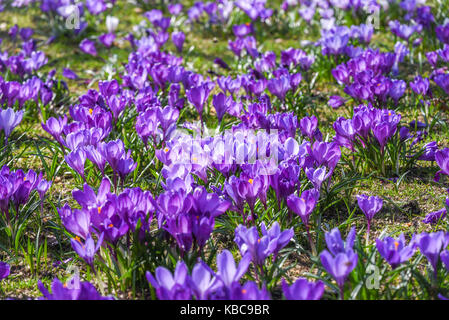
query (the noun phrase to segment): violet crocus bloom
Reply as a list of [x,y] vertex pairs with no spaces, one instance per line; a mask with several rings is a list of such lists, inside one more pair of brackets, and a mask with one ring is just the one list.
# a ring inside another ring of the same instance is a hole
[[75,276],[70,282],[71,283],[63,284],[58,278],[54,278],[51,287],[52,293],[50,293],[43,283],[39,279],[38,284],[38,288],[43,295],[40,299],[43,300],[111,300],[115,299],[111,296],[102,296],[90,282],[80,282],[79,276]]
[[441,170],[436,173],[435,178],[434,180],[438,182],[440,174],[442,173],[446,175],[449,175],[449,148],[444,148],[446,149],[439,150],[435,152],[435,160],[440,168]]
[[445,250],[441,252],[440,256],[441,260],[448,271],[449,271],[449,250]]
[[89,211],[85,210],[76,210],[72,211],[68,204],[65,204],[62,208],[58,209],[58,213],[60,217],[65,228],[70,232],[83,239],[87,239],[91,223],[91,215]]
[[426,57],[430,65],[434,68],[436,67],[438,59],[438,55],[437,52],[433,51],[426,53]]
[[282,279],[282,290],[287,301],[288,300],[320,300],[324,292],[325,287],[323,281],[310,282],[304,278],[298,278],[294,283],[289,286],[285,280],[286,279]]
[[203,112],[204,106],[208,98],[210,93],[215,86],[216,85],[212,82],[206,82],[198,86],[190,88],[186,93],[188,99],[195,107],[200,117],[201,122],[202,122]]
[[184,33],[180,31],[181,32],[173,32],[172,35],[172,41],[179,53],[181,53],[183,48],[183,46],[185,39],[185,35]]
[[223,286],[217,277],[213,277],[210,268],[201,261],[195,265],[192,270],[192,275],[190,279],[190,285],[191,289],[197,300],[206,300],[210,299],[210,295]]
[[282,76],[278,78],[269,79],[267,83],[268,90],[279,99],[284,102],[287,91],[291,88],[289,77],[285,76]]
[[43,129],[49,133],[60,145],[61,146],[61,150],[64,150],[64,146],[65,144],[64,140],[62,137],[63,130],[67,123],[67,116],[65,115],[62,119],[61,117],[57,119],[53,117],[48,118],[46,123],[41,123]]
[[446,25],[440,25],[435,28],[435,32],[437,37],[442,43],[449,44],[449,23],[444,24]]
[[449,243],[449,233],[442,231],[437,232],[429,233],[424,232],[417,235],[415,242],[420,251],[428,260],[432,266],[434,272],[435,278],[437,274],[437,266],[439,259],[440,254],[442,250],[446,249]]
[[337,96],[335,95],[330,97],[328,103],[333,109],[337,109],[346,103],[346,100],[340,96]]
[[[256,227],[248,229],[244,225],[239,225],[235,231],[235,241],[239,246],[242,256],[250,254],[254,263],[260,267],[264,266],[265,259],[272,254],[276,255],[280,249],[284,247],[290,240],[293,235],[293,230],[291,229],[286,230],[281,233],[279,229],[277,233],[273,231],[268,232],[266,230],[264,236],[260,237]],[[276,228],[276,224],[272,227]]]
[[86,159],[86,153],[82,148],[78,148],[77,150],[71,152],[65,156],[65,159],[68,165],[75,171],[85,180],[84,169],[84,167]]
[[73,80],[75,80],[79,78],[77,74],[72,70],[68,68],[63,68],[62,74],[65,78]]
[[343,288],[344,290],[344,284],[349,273],[356,267],[358,260],[358,256],[354,251],[352,247],[355,239],[355,228],[353,227],[347,237],[346,244],[343,243],[339,229],[336,228],[325,234],[326,241],[329,251],[325,250],[319,255],[323,266],[335,279],[340,289],[340,298],[344,300]]
[[83,245],[80,239],[71,239],[71,243],[72,247],[75,251],[95,272],[94,265],[94,259],[97,252],[100,248],[103,241],[104,235],[103,233],[99,236],[96,245],[90,234],[88,236]]
[[379,197],[375,196],[357,195],[357,199],[358,205],[362,211],[365,215],[367,220],[367,239],[369,239],[369,237],[371,222],[375,214],[379,212],[382,208],[383,204],[383,200]]
[[270,229],[267,229],[264,222],[262,222],[261,226],[261,230],[262,236],[267,236],[270,240],[271,241],[275,241],[276,245],[274,249],[273,250],[273,254],[274,254],[273,258],[274,260],[276,256],[279,251],[289,243],[293,236],[294,235],[293,228],[288,229],[281,232],[280,226],[278,222],[276,220],[272,225]]
[[226,288],[230,289],[233,283],[238,282],[243,276],[246,272],[248,268],[251,261],[251,255],[244,255],[241,260],[237,267],[234,258],[231,252],[227,250],[223,250],[219,255],[218,253],[216,260],[217,268],[217,272],[216,276],[223,284]]
[[93,56],[97,56],[97,52],[95,47],[95,43],[92,41],[88,39],[85,39],[80,43],[79,48],[85,53]]
[[342,241],[341,234],[338,228],[335,228],[325,234],[325,239],[328,249],[334,256],[340,253],[349,251],[353,250],[353,247],[356,235],[356,231],[355,227],[352,227],[346,238],[346,242]]
[[[447,216],[447,210],[446,208],[442,208],[442,209],[432,212],[426,215],[426,216],[422,221],[423,223],[430,224],[436,224]],[[445,201],[447,202],[447,201],[449,198]]]
[[230,300],[270,300],[271,298],[269,293],[264,285],[260,290],[257,283],[253,281],[247,281],[243,286],[236,282],[233,283],[230,294],[228,298]]
[[43,202],[45,194],[51,186],[53,182],[43,179],[37,184],[36,189],[39,195],[41,202],[41,210],[43,210]]
[[7,144],[8,140],[9,137],[11,133],[19,124],[22,120],[23,115],[24,111],[22,110],[16,112],[12,109],[11,108],[7,108],[0,111],[0,129],[4,131],[5,137],[5,145]]
[[407,261],[412,257],[416,250],[416,246],[413,239],[412,240],[409,245],[405,246],[405,238],[403,233],[396,239],[391,237],[387,237],[383,239],[376,239],[376,245],[377,249],[382,257],[390,264],[393,269],[397,268],[399,265]]
[[429,79],[427,78],[422,78],[420,75],[416,76],[413,82],[410,82],[410,86],[413,91],[417,94],[422,96],[426,95],[429,89]]
[[318,127],[318,119],[314,115],[310,117],[305,117],[300,120],[300,130],[303,135],[308,137],[312,139]]
[[449,95],[449,74],[439,74],[435,76],[433,80],[434,80],[437,85],[443,89],[445,93]]
[[108,178],[103,178],[101,182],[100,186],[98,190],[98,194],[96,195],[93,189],[86,183],[84,184],[83,191],[76,189],[73,190],[72,193],[73,198],[77,201],[82,208],[89,210],[93,208],[99,212],[100,214],[102,206],[106,203],[108,195],[110,194],[111,188],[111,184]]
[[183,5],[179,3],[175,3],[177,4],[168,4],[167,6],[169,11],[171,15],[176,16],[180,14],[183,8]]
[[192,296],[191,290],[189,286],[189,280],[188,269],[186,265],[183,261],[178,261],[174,274],[173,276],[169,270],[163,267],[157,267],[155,271],[155,278],[148,270],[146,273],[146,277],[149,283],[155,288],[157,296],[160,300],[190,300]]
[[10,272],[10,265],[8,263],[0,261],[0,280],[2,280],[9,276]]
[[293,194],[287,198],[287,207],[295,213],[300,216],[301,219],[307,230],[309,230],[309,221],[310,215],[314,210],[319,198],[319,192],[314,189],[303,191],[300,197]]
[[228,97],[224,94],[223,93],[219,93],[219,94],[213,96],[213,105],[215,109],[219,123],[221,124],[223,118],[227,110],[231,105],[233,103],[235,103],[232,97]]
[[99,36],[98,39],[105,47],[110,48],[114,42],[116,35],[113,33],[106,33]]
[[320,258],[323,266],[327,271],[336,281],[340,289],[340,295],[341,299],[344,299],[343,290],[344,284],[348,276],[356,266],[358,261],[358,255],[352,250],[345,252],[338,253],[336,256],[332,256],[326,249],[320,254]]

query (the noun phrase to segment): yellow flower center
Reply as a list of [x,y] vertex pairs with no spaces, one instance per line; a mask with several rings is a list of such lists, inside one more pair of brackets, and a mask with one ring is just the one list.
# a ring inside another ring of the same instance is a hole
[[91,107],[89,110],[90,115],[94,114],[93,113],[93,109]]
[[251,184],[253,184],[253,179],[249,179],[248,182]]
[[101,212],[102,208],[100,207],[97,208],[98,214],[102,213]]
[[164,150],[165,153],[169,152],[169,148],[166,147]]
[[242,294],[246,294],[247,290],[246,289],[242,289],[242,292],[241,290]]
[[399,244],[396,240],[394,243],[395,246],[395,250],[399,249],[398,248]]

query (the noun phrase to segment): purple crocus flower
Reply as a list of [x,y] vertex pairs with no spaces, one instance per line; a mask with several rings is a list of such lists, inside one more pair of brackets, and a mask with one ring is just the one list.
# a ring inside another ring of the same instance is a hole
[[397,240],[391,237],[387,237],[383,239],[376,239],[376,245],[377,249],[382,257],[390,264],[393,269],[397,268],[399,265],[407,261],[412,257],[416,250],[416,246],[413,239],[407,247],[405,244],[405,239],[404,234],[401,234]]
[[262,228],[263,232],[263,236],[260,238],[256,226],[249,229],[242,225],[239,225],[235,231],[235,241],[238,245],[243,256],[247,253],[251,255],[254,263],[259,266],[263,266],[266,258],[272,254],[276,255],[278,251],[288,243],[293,235],[293,229],[286,230],[281,233],[278,225],[274,225],[270,231],[266,231],[265,226]]
[[43,202],[45,194],[51,186],[52,184],[52,182],[44,179],[41,179],[39,183],[37,184],[36,189],[39,195],[41,202],[41,210],[43,210]]
[[9,276],[10,272],[10,265],[8,263],[0,261],[0,280],[2,280]]
[[233,32],[236,37],[243,38],[250,34],[252,31],[253,33],[253,29],[251,24],[242,24],[240,25],[234,25],[232,28]]
[[60,145],[62,150],[64,150],[64,145],[65,143],[63,138],[62,137],[63,130],[67,123],[67,118],[66,114],[63,118],[59,118],[57,119],[52,117],[48,119],[46,123],[41,123],[43,129],[49,133],[51,135],[58,141]]
[[316,169],[310,168],[306,168],[305,170],[307,178],[311,181],[315,189],[315,190],[320,191],[323,181],[330,177],[330,175],[326,173],[326,168],[324,167],[320,167]]
[[230,291],[229,300],[270,300],[271,298],[269,293],[264,286],[261,290],[257,283],[252,281],[247,281],[242,287],[239,282],[234,282]]
[[232,96],[228,97],[224,94],[223,93],[219,93],[219,94],[213,96],[213,105],[216,111],[217,117],[220,124],[226,112],[235,102],[232,97]]
[[437,266],[440,254],[442,250],[446,249],[449,243],[449,233],[442,231],[437,232],[429,233],[422,233],[417,235],[415,242],[417,246],[420,250],[422,254],[426,257],[432,266],[434,272],[435,278],[437,274]]
[[198,86],[190,88],[186,93],[188,99],[195,107],[200,117],[201,123],[202,121],[203,113],[203,109],[206,102],[208,98],[210,93],[215,86],[216,85],[212,82],[206,82]]
[[304,278],[298,278],[294,283],[289,286],[285,280],[286,279],[282,279],[282,290],[287,301],[288,300],[320,300],[324,292],[325,287],[323,281],[310,282]]
[[281,77],[268,80],[267,85],[269,91],[279,99],[283,101],[285,100],[285,96],[287,92],[291,88],[290,83],[289,77],[285,76],[281,76]]
[[86,159],[86,153],[82,148],[78,148],[77,150],[71,152],[65,156],[65,159],[68,165],[79,174],[80,174],[83,179],[84,180],[85,180],[84,169],[84,167]]
[[243,276],[246,272],[248,268],[251,261],[251,255],[244,255],[241,260],[237,267],[234,258],[231,252],[227,250],[223,250],[219,255],[218,253],[216,262],[217,266],[217,272],[216,276],[223,284],[226,288],[230,289],[233,283],[238,282]]
[[146,273],[146,277],[148,281],[155,289],[157,295],[160,300],[190,300],[192,296],[191,290],[189,286],[189,280],[188,269],[186,265],[183,261],[178,261],[174,274],[173,276],[169,270],[163,267],[157,267],[155,271],[155,278],[148,270]]
[[437,52],[433,51],[426,53],[426,57],[430,65],[434,68],[435,68],[437,63],[438,57],[438,56]]
[[107,9],[107,7],[103,0],[86,0],[85,3],[87,8],[90,13],[94,15],[98,15],[99,14]]
[[79,48],[85,53],[93,56],[97,56],[97,52],[95,47],[95,43],[92,41],[88,39],[85,39],[80,43]]
[[113,33],[106,33],[99,36],[98,39],[105,47],[110,48],[112,45],[116,37],[117,36]]
[[79,256],[94,270],[94,261],[95,255],[100,248],[103,241],[104,235],[103,233],[99,236],[96,245],[90,234],[88,236],[83,245],[80,239],[71,239],[71,243],[72,247]]
[[310,117],[305,117],[300,120],[300,130],[303,135],[308,137],[311,139],[313,138],[318,127],[318,119],[314,115]]
[[274,249],[273,250],[273,254],[274,254],[273,258],[274,260],[276,256],[279,251],[289,243],[293,236],[294,235],[293,228],[288,229],[281,232],[281,230],[278,222],[276,220],[272,225],[270,229],[267,229],[264,222],[262,222],[261,226],[261,230],[262,236],[266,236],[270,239],[270,243],[272,241],[276,241],[276,245]]
[[65,78],[73,80],[75,80],[79,78],[77,74],[72,70],[68,68],[63,68],[62,74]]
[[418,160],[429,161],[435,161],[435,154],[438,150],[438,146],[436,141],[432,141],[423,146],[422,150],[423,149],[424,150],[420,157],[419,156]]
[[355,242],[356,231],[355,227],[352,227],[347,237],[345,242],[342,240],[340,232],[338,228],[335,228],[325,234],[325,239],[328,249],[334,256],[340,253],[353,250],[354,240]]
[[435,160],[440,168],[441,170],[436,173],[434,181],[439,181],[439,177],[441,173],[446,174],[444,175],[449,175],[449,148],[444,148],[446,149],[439,150],[435,152]]
[[169,11],[171,15],[176,16],[180,14],[183,8],[183,5],[179,3],[175,3],[177,4],[168,4],[167,6]]
[[380,197],[374,196],[358,195],[357,198],[358,205],[366,217],[368,226],[367,229],[367,242],[369,238],[369,235],[371,223],[372,218],[373,220],[374,215],[382,209],[383,201]]
[[184,33],[180,31],[181,32],[173,32],[172,35],[172,41],[179,53],[181,53],[183,48],[183,46],[185,39],[185,35]]
[[[423,223],[430,224],[436,224],[447,216],[447,210],[446,208],[442,208],[442,209],[432,212],[426,215],[426,216],[422,221]],[[448,198],[446,201],[447,202]]]
[[221,288],[222,284],[217,277],[213,277],[210,269],[205,263],[201,261],[195,265],[192,271],[192,275],[190,279],[190,285],[191,289],[197,300],[206,300],[210,299],[210,295],[214,292]]
[[111,184],[108,178],[103,178],[101,182],[100,186],[98,190],[98,194],[96,195],[93,189],[86,183],[84,185],[83,191],[76,189],[73,190],[72,193],[73,198],[78,202],[81,207],[89,210],[93,208],[99,212],[101,212],[101,208],[106,202],[111,189]]
[[4,131],[5,137],[5,144],[7,144],[9,136],[14,129],[16,127],[17,127],[22,120],[23,115],[24,111],[22,110],[16,112],[12,109],[11,108],[7,108],[0,111],[0,129]]
[[87,239],[91,222],[91,217],[90,213],[86,210],[76,210],[72,211],[69,205],[65,204],[63,207],[57,210],[60,217],[65,228],[70,232],[83,239]]
[[39,279],[38,284],[38,288],[44,296],[39,299],[46,300],[111,300],[115,299],[111,296],[102,296],[90,282],[80,282],[79,276],[75,276],[69,284],[63,284],[58,278],[54,278],[51,286],[52,292],[51,294],[43,283]]
[[449,44],[449,23],[444,24],[446,25],[440,25],[435,28],[435,32],[437,37],[442,43]]
[[[314,189],[303,191],[300,197],[293,194],[287,198],[287,205],[289,208],[291,210],[298,215],[299,215],[308,233],[309,234],[309,221],[310,215],[314,210],[319,198],[319,192]],[[309,241],[311,242],[310,234],[309,236]]]
[[437,85],[443,89],[445,93],[449,95],[449,74],[439,74],[435,76],[433,80],[434,80]]
[[343,242],[338,228],[333,229],[332,231],[325,234],[326,241],[329,251],[325,250],[319,255],[323,266],[335,279],[340,289],[340,298],[344,299],[343,289],[345,281],[350,272],[356,267],[358,260],[358,255],[352,249],[355,237],[355,228],[353,227],[349,233],[345,245]]
[[410,86],[413,91],[417,94],[422,96],[426,95],[429,89],[429,80],[428,78],[424,78],[424,80],[420,75],[416,76],[413,82],[410,82]]
[[337,109],[346,103],[346,100],[340,96],[337,96],[335,95],[330,97],[328,103],[333,109]]
[[355,252],[351,250],[346,252],[339,253],[335,256],[332,256],[326,249],[320,254],[320,258],[323,266],[327,271],[336,281],[340,289],[340,295],[341,299],[344,299],[343,292],[343,287],[347,277],[356,266],[358,261],[358,256]]
[[449,250],[445,250],[441,252],[440,256],[441,260],[448,271],[449,271]]

